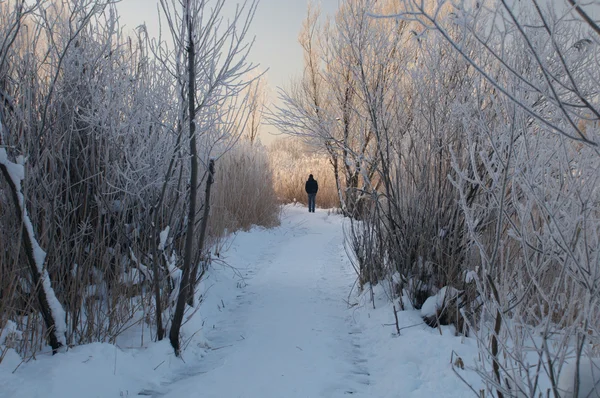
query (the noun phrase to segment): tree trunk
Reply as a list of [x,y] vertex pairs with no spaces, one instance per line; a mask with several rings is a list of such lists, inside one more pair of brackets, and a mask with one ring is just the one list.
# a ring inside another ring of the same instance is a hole
[[155,314],[157,326],[157,340],[160,341],[164,338],[165,333],[162,321],[162,313],[161,296],[159,282],[158,252],[154,249],[153,268],[153,289],[155,301]]
[[330,162],[333,167],[334,177],[336,184],[336,188],[340,204],[340,208],[344,216],[348,215],[345,202],[340,179],[339,174],[339,167],[338,162],[339,164],[338,158],[332,154],[330,156]]
[[[200,229],[200,235],[198,247],[198,252],[202,254],[204,248],[204,244],[208,222],[210,207],[210,203],[211,187],[214,182],[215,164],[212,158],[209,163],[209,171],[205,191],[205,202],[203,212],[203,217]],[[200,277],[198,274],[199,261],[194,264],[193,271],[191,275],[191,281],[188,302],[189,306],[194,306],[194,287],[204,272],[204,267]]]
[[174,349],[176,356],[180,356],[180,345],[179,336],[190,285],[191,264],[193,256],[194,232],[196,208],[196,202],[198,179],[198,157],[196,145],[195,130],[196,130],[195,121],[195,52],[190,15],[189,2],[186,11],[186,21],[188,32],[188,95],[189,117],[189,129],[191,164],[189,207],[187,226],[183,268],[179,294],[169,336],[171,344]]
[[[162,318],[163,311],[161,301],[161,294],[159,282],[159,257],[156,240],[153,242],[153,271],[154,275],[153,285],[156,309],[156,313],[155,316],[157,324],[157,340],[160,341],[165,337],[165,329],[163,325]],[[176,152],[174,152],[171,158],[165,177],[158,203],[155,208],[154,225],[155,231],[158,231],[159,218],[168,184],[173,172],[175,161]],[[178,133],[175,147],[178,148],[183,137],[183,130],[181,120],[177,125],[177,131]],[[168,282],[170,279],[168,267],[165,266],[165,271]]]

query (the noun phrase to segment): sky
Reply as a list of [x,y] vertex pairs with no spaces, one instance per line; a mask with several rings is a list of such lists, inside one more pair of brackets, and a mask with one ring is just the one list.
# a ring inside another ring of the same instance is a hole
[[[255,37],[255,42],[249,57],[250,61],[255,64],[260,64],[259,71],[266,71],[266,77],[269,93],[269,101],[277,104],[277,92],[279,87],[288,87],[292,79],[301,75],[303,67],[303,57],[302,50],[298,42],[298,36],[307,13],[309,0],[260,0],[250,31],[249,39]],[[117,5],[122,24],[126,31],[132,29],[145,22],[151,35],[158,36],[158,0],[122,0]],[[341,0],[315,0],[311,2],[319,5],[324,16],[334,15]],[[268,144],[277,137],[270,133],[277,132],[273,126],[262,126],[260,134],[262,143]],[[600,5],[588,6],[588,10],[596,19],[600,14]],[[239,1],[233,0],[226,0],[226,7],[232,11]],[[555,5],[564,6],[564,0],[545,0],[554,1]]]
[[[307,13],[308,0],[260,0],[250,31],[250,38],[255,37],[255,42],[250,55],[250,61],[256,64],[260,64],[260,71],[267,70],[266,78],[270,92],[271,101],[276,101],[277,87],[287,87],[293,77],[300,76],[303,68],[303,59],[302,50],[298,42],[298,36]],[[158,35],[157,0],[121,0],[118,6],[121,23],[127,31],[145,22],[151,35]],[[338,7],[338,0],[320,0],[319,4],[324,15],[333,15]],[[265,144],[276,138],[268,133],[275,129],[269,126],[263,126],[261,133],[261,139]],[[239,3],[233,0],[227,0],[227,6]]]

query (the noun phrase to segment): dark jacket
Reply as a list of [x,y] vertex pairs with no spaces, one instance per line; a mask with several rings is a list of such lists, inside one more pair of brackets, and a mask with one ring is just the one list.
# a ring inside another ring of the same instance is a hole
[[305,186],[305,190],[307,194],[316,194],[318,191],[318,184],[316,180],[315,180],[311,175],[307,181],[306,180]]

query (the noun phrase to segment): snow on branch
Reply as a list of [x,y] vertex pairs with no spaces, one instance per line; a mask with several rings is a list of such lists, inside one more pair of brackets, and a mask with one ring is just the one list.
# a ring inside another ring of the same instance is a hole
[[[19,157],[19,163],[10,162],[5,148],[0,148],[0,163],[4,168],[15,188],[16,196],[18,200],[19,209],[25,230],[31,244],[33,258],[40,277],[40,283],[49,306],[54,323],[54,330],[52,331],[60,345],[65,346],[66,342],[65,334],[67,329],[66,324],[66,315],[52,288],[50,278],[48,273],[44,266],[46,257],[46,253],[40,246],[35,236],[33,226],[26,209],[25,198],[22,192],[22,182],[25,176],[24,165],[24,159]],[[0,120],[0,131],[2,131],[2,124]]]

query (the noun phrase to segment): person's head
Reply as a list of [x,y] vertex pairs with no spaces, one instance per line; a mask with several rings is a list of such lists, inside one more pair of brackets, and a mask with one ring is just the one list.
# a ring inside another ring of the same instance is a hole
[[311,173],[309,176],[309,180],[312,180],[313,179],[313,175]]

